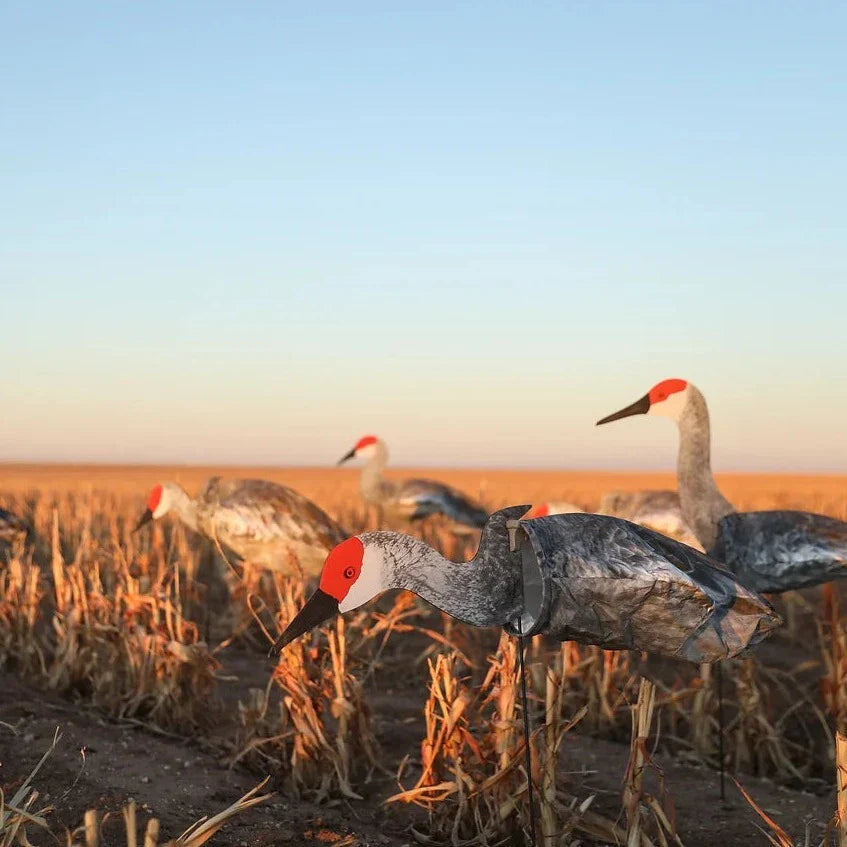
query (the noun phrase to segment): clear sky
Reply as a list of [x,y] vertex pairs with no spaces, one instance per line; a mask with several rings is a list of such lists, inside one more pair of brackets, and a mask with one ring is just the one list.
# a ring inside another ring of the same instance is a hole
[[676,439],[669,421],[642,418],[595,430],[594,420],[638,398],[657,380],[678,375],[697,383],[711,403],[716,468],[847,471],[847,5],[840,3],[586,2],[551,3],[4,3],[0,9],[0,460],[332,463],[367,431],[385,436],[397,464],[664,469],[674,462]]

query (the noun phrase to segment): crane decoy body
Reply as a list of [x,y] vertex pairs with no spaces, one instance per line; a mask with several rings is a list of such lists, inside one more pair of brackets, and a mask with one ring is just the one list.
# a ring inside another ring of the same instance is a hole
[[526,519],[530,519],[552,515],[582,513],[586,511],[579,506],[569,501],[559,501],[552,500],[536,503],[525,516]]
[[561,640],[574,640],[611,649],[645,650],[697,662],[715,661],[738,654],[763,639],[780,621],[766,601],[737,582],[727,570],[700,552],[645,528],[613,517],[572,513],[522,521],[527,506],[514,506],[493,513],[484,527],[476,556],[469,562],[453,563],[418,539],[389,531],[370,532],[349,538],[330,552],[322,572],[319,587],[277,640],[277,650],[334,615],[355,609],[389,589],[408,589],[455,618],[476,626],[503,626],[510,634],[530,635],[545,633]]
[[10,544],[22,543],[28,539],[31,533],[31,529],[27,523],[13,513],[0,507],[0,542],[4,542]]
[[277,572],[296,572],[298,563],[307,576],[319,573],[328,552],[349,534],[313,502],[289,488],[269,481],[250,479],[225,479],[212,477],[197,498],[192,499],[182,487],[174,482],[155,485],[150,494],[146,509],[135,530],[172,512],[189,528],[219,542],[251,565]]
[[[653,529],[662,534],[676,538],[691,546],[697,546],[698,542],[686,525],[682,516],[678,495],[675,491],[655,490],[644,490],[635,492],[615,491],[605,493],[601,498],[597,513],[625,519]],[[526,516],[527,519],[547,516],[553,514],[565,514],[586,512],[581,507],[568,501],[560,501],[550,500],[535,504]]]
[[360,479],[360,490],[365,501],[382,509],[389,515],[407,521],[418,520],[434,514],[443,514],[455,523],[478,529],[485,524],[488,513],[482,506],[458,490],[440,482],[424,479],[413,479],[397,482],[384,478],[382,472],[388,462],[388,451],[385,442],[373,435],[361,437],[351,450],[337,464],[356,458],[366,460]]
[[680,502],[686,522],[709,555],[726,565],[741,582],[757,592],[776,593],[807,587],[847,576],[847,523],[830,517],[808,512],[789,510],[738,512],[719,490],[713,476],[710,461],[710,430],[708,409],[703,395],[693,384],[681,379],[668,379],[657,384],[643,397],[629,406],[598,421],[598,425],[638,414],[660,415],[673,419],[679,427],[678,480]]
[[699,543],[686,523],[682,511],[678,493],[671,490],[642,490],[633,492],[619,491],[606,492],[601,498],[598,513],[622,518],[651,528],[662,534],[676,538],[691,546],[695,546]]

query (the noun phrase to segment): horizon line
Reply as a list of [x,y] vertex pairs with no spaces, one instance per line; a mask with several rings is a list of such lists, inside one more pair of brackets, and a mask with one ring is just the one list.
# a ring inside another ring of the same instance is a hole
[[[214,462],[205,463],[189,462],[121,462],[74,460],[12,460],[0,459],[0,468],[48,467],[63,468],[121,468],[136,469],[180,468],[191,469],[214,468],[283,470],[288,469],[326,471],[324,470],[355,471],[359,470],[358,466],[339,467],[333,464],[290,464]],[[567,473],[608,475],[621,474],[676,474],[676,467],[650,468],[625,467],[613,468],[542,467],[535,466],[411,464],[407,465],[393,465],[386,468],[387,472],[420,469],[450,471]],[[842,477],[847,477],[847,471],[817,471],[797,469],[771,470],[750,470],[726,469],[714,471],[715,475]]]

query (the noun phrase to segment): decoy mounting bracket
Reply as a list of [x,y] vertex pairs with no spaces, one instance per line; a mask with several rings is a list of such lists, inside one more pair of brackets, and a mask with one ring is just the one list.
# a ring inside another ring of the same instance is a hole
[[509,537],[509,550],[514,553],[518,550],[517,534],[520,524],[519,520],[511,519],[506,521],[506,526]]
[[523,612],[520,617],[506,623],[504,627],[510,635],[533,635],[543,630],[546,619],[546,597],[547,593],[538,558],[519,520],[511,519],[506,521],[506,527],[513,566],[517,568],[521,575],[522,604]]

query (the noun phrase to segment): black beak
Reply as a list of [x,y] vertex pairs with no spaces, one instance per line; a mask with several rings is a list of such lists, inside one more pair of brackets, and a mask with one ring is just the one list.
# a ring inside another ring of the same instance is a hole
[[140,519],[138,523],[132,531],[133,533],[139,530],[148,523],[153,520],[153,514],[150,509],[146,509]]
[[354,457],[356,452],[355,448],[353,448],[339,460],[337,464],[340,465],[344,463]]
[[598,421],[596,425],[600,425],[634,415],[641,414],[646,414],[649,410],[651,405],[648,393],[636,402],[624,408],[619,411],[605,417]]
[[337,600],[325,592],[318,588],[278,638],[270,650],[269,655],[277,653],[295,639],[339,613],[339,605]]

